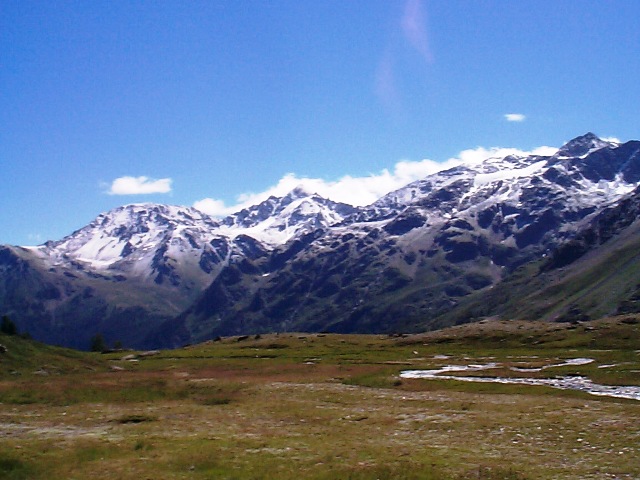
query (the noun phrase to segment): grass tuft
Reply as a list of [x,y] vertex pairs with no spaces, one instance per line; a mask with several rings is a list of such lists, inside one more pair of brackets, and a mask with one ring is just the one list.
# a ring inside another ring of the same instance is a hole
[[0,454],[0,477],[4,480],[28,480],[33,471],[33,470],[29,465],[18,459],[10,456],[5,456],[4,454]]

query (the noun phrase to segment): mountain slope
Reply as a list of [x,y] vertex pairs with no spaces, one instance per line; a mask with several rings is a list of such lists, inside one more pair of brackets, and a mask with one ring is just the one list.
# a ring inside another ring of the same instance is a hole
[[[360,208],[334,202],[298,188],[281,198],[273,197],[219,221],[191,208],[149,204],[128,205],[98,216],[93,222],[62,240],[31,248],[0,247],[0,304],[23,331],[28,330],[38,339],[86,349],[92,335],[102,332],[108,343],[118,340],[135,347],[176,346],[221,335],[287,331],[382,332],[426,330],[496,314],[559,318],[579,311],[594,315],[630,306],[635,293],[626,286],[636,270],[617,269],[605,283],[594,274],[615,263],[619,251],[634,252],[636,235],[633,204],[640,175],[640,142],[612,143],[589,133],[567,143],[553,155],[492,158],[429,175]],[[569,298],[591,287],[591,280],[603,284],[591,307],[582,300],[555,299],[546,286],[564,281]],[[581,253],[591,261],[573,277],[564,274],[570,264],[579,265]],[[605,298],[601,289],[614,288],[615,281],[625,285],[623,294]],[[519,297],[536,306],[523,310]],[[586,284],[572,294],[573,285]]]
[[179,317],[164,325],[153,340],[179,343],[188,339],[201,340],[212,336],[253,332],[299,330],[350,332],[389,332],[436,328],[451,323],[451,314],[475,292],[481,297],[520,266],[540,259],[589,226],[593,218],[634,189],[638,179],[640,141],[620,145],[602,141],[591,133],[568,143],[552,157],[538,157],[490,159],[477,165],[459,167],[428,177],[384,197],[369,207],[360,209],[340,224],[301,238],[253,261],[251,267],[243,271],[230,264],[193,305]]
[[570,321],[596,319],[606,315],[640,312],[640,189],[637,189],[615,205],[598,214],[588,225],[571,240],[561,245],[547,257],[526,266],[507,278],[492,291],[473,299],[457,311],[449,314],[449,322],[460,322],[467,318],[491,315],[498,315],[505,318],[538,319],[560,321]]
[[[273,198],[249,211],[242,211],[219,222],[193,208],[151,204],[128,205],[100,215],[86,226],[57,242],[49,242],[39,247],[0,247],[0,303],[3,312],[12,316],[23,331],[29,331],[33,337],[44,341],[77,348],[88,348],[92,336],[101,332],[109,344],[121,340],[125,345],[142,348],[151,347],[144,338],[159,324],[175,316],[188,307],[200,292],[230,263],[242,265],[272,248],[272,242],[283,241],[299,233],[342,219],[343,214],[350,213],[353,207],[331,202],[298,189],[281,199]],[[252,213],[263,211],[267,203],[274,209],[261,216]]]

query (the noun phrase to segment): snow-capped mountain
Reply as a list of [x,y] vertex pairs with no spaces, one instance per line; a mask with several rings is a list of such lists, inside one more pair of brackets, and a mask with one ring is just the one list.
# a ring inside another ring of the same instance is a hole
[[297,187],[281,199],[272,196],[258,205],[245,209],[222,220],[220,232],[225,235],[232,237],[241,234],[251,236],[267,245],[274,246],[281,245],[304,232],[308,232],[340,223],[348,216],[355,212],[356,208],[346,204],[331,201],[301,187]]
[[[246,261],[261,257],[293,238],[343,220],[353,207],[327,200],[301,189],[296,189],[282,198],[271,197],[263,203],[219,221],[193,208],[154,204],[131,204],[101,214],[86,226],[58,241],[52,241],[37,247],[0,247],[0,278],[6,281],[0,285],[0,300],[4,300],[5,309],[36,337],[70,346],[82,347],[97,328],[108,337],[115,338],[115,330],[138,330],[138,334],[128,336],[132,345],[144,345],[143,333],[154,328],[157,323],[178,315],[230,264],[245,265]],[[70,336],[68,325],[60,320],[62,315],[75,318],[81,330]]]
[[[542,185],[549,189],[548,194],[562,194],[570,204],[568,208],[580,208],[614,200],[631,191],[638,180],[633,168],[634,162],[625,155],[621,156],[626,160],[615,161],[619,144],[601,140],[593,134],[589,133],[567,143],[552,156],[540,156],[489,158],[478,164],[458,166],[412,183],[383,197],[374,203],[371,208],[383,218],[399,209],[418,207],[445,218],[470,209],[470,213],[491,205],[506,203],[515,206],[527,200],[527,192],[531,189],[540,189]],[[597,151],[601,152],[592,156],[588,153]],[[602,156],[612,157],[610,161]]]
[[[598,211],[632,191],[640,181],[638,151],[638,142],[629,142],[623,145],[601,140],[589,133],[568,143],[551,156],[539,156],[490,158],[478,164],[459,166],[427,177],[388,194],[360,213],[356,221],[364,223],[382,221],[388,222],[385,230],[407,236],[407,240],[415,241],[417,236],[431,235],[447,225],[465,225],[464,230],[482,233],[490,242],[521,250],[529,246],[551,246],[569,236]],[[567,156],[571,151],[579,156]]]
[[[32,248],[6,247],[0,248],[0,276],[6,280],[0,294],[8,313],[39,337],[77,346],[97,331],[107,332],[106,338],[116,338],[115,328],[135,331],[133,345],[172,346],[221,334],[289,330],[388,331],[436,327],[442,317],[463,304],[466,298],[497,285],[520,265],[543,258],[585,229],[602,212],[632,194],[640,181],[640,142],[615,143],[588,133],[565,144],[552,156],[509,156],[457,167],[431,175],[388,194],[369,206],[358,208],[328,200],[299,187],[280,199],[275,197],[223,219],[214,219],[192,208],[150,204],[127,205],[100,215],[90,224],[59,241]],[[60,337],[68,325],[60,320],[60,314],[71,316],[80,309],[85,336],[74,343]],[[20,310],[25,303],[31,305],[21,321]]]
[[[571,141],[554,155],[542,156],[491,158],[475,165],[464,165],[432,175],[387,195],[368,207],[360,208],[339,224],[276,249],[271,255],[252,261],[252,274],[241,274],[231,265],[223,272],[236,280],[229,282],[222,276],[216,279],[197,301],[155,339],[172,338],[175,344],[193,338],[194,327],[207,323],[213,334],[231,334],[279,330],[314,330],[374,332],[438,327],[441,318],[462,307],[466,298],[496,287],[518,267],[543,258],[587,227],[599,213],[632,193],[640,181],[640,142],[617,143],[601,141],[591,133]],[[566,156],[571,151],[581,154],[575,158]],[[273,262],[282,256],[287,262]]]
[[582,157],[593,151],[607,147],[614,148],[618,146],[617,142],[602,139],[590,132],[586,134],[575,138],[568,142],[560,148],[556,155],[556,156],[565,158]]
[[59,241],[49,242],[31,250],[49,267],[63,267],[99,272],[103,275],[128,275],[160,284],[167,280],[177,285],[186,278],[204,287],[216,266],[224,265],[233,257],[251,255],[249,251],[263,251],[285,243],[295,236],[340,222],[356,208],[331,201],[297,188],[282,198],[271,197],[260,204],[227,217],[219,221],[193,208],[154,204],[131,204],[101,214],[88,225]]
[[[47,243],[34,249],[48,265],[62,267],[72,265],[78,268],[103,273],[124,274],[145,278],[151,278],[158,283],[162,283],[163,277],[175,268],[186,270],[199,262],[204,254],[215,250],[209,245],[211,234],[219,225],[214,219],[192,208],[152,204],[134,204],[118,208],[100,215],[88,225],[59,241]],[[175,266],[171,266],[171,261],[175,262]]]

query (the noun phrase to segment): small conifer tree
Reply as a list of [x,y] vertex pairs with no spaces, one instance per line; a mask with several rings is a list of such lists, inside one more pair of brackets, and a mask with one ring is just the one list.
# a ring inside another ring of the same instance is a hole
[[0,323],[0,331],[8,335],[16,335],[18,332],[17,328],[14,322],[6,315],[4,315]]
[[106,350],[106,346],[103,335],[100,333],[95,334],[91,339],[91,351],[96,352],[102,352]]

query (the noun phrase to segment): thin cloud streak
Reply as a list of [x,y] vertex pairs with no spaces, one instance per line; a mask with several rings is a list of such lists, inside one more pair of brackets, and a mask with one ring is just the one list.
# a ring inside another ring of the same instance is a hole
[[332,200],[358,206],[369,205],[388,193],[403,187],[426,176],[464,164],[469,165],[476,164],[490,157],[504,157],[510,155],[524,156],[529,155],[553,155],[558,148],[543,146],[530,151],[523,151],[518,149],[494,147],[490,148],[479,147],[462,151],[459,155],[442,162],[426,159],[419,161],[402,160],[396,163],[392,171],[385,169],[375,174],[359,177],[346,175],[336,181],[329,181],[317,178],[300,177],[293,173],[287,173],[279,181],[262,192],[250,192],[239,195],[234,205],[228,205],[221,199],[207,198],[194,202],[194,207],[212,216],[223,217],[260,203],[271,196],[282,197],[298,187]]
[[403,17],[401,23],[402,30],[405,37],[412,46],[423,58],[428,63],[432,63],[433,57],[429,45],[426,23],[426,15],[421,0],[407,0],[405,5]]
[[374,92],[383,105],[393,113],[398,114],[402,109],[402,95],[398,85],[403,79],[398,77],[398,70],[397,66],[398,60],[398,51],[403,48],[408,48],[416,52],[426,64],[430,64],[434,61],[430,47],[427,30],[426,13],[421,0],[406,0],[401,15],[396,24],[399,33],[404,41],[402,46],[395,45],[395,42],[390,42],[382,53],[375,72],[374,85]]
[[107,193],[110,195],[137,195],[144,194],[167,193],[171,192],[171,188],[172,178],[154,179],[144,176],[135,177],[129,176],[124,176],[118,178],[113,181]]

